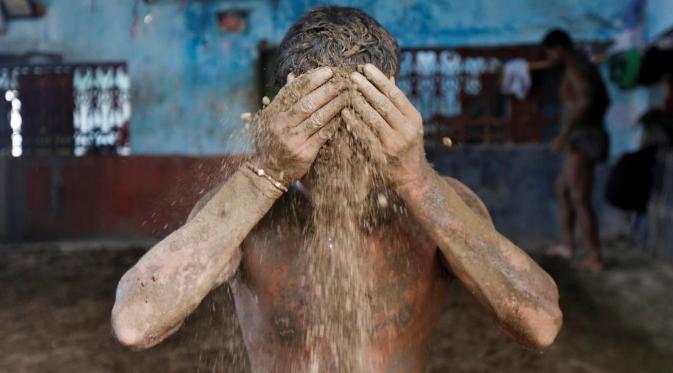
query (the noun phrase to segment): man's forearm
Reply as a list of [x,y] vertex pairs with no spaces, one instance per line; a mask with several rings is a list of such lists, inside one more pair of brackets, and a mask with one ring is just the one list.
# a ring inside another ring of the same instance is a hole
[[455,275],[460,279],[481,304],[491,311],[505,329],[522,343],[535,347],[543,347],[552,341],[561,324],[557,290],[554,282],[530,257],[492,228],[490,224],[471,210],[448,183],[428,166],[410,182],[397,189],[412,214],[434,240],[443,254]]
[[273,205],[282,192],[268,181],[242,166],[238,171],[231,176],[196,215],[190,221],[157,244],[130,270],[120,279],[113,314],[113,326],[118,337],[122,343],[137,347],[149,347],[159,342],[189,314],[193,311],[210,290],[219,285],[236,271],[241,257],[239,246],[250,231]]

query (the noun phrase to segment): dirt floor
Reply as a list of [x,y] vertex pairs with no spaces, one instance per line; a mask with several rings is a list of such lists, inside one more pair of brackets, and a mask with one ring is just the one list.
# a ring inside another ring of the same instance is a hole
[[[239,372],[247,369],[228,289],[223,287],[207,298],[178,334],[153,350],[142,352],[126,351],[115,343],[110,333],[109,316],[117,280],[142,254],[143,248],[111,248],[101,244],[94,246],[34,245],[4,246],[0,250],[0,372]],[[574,272],[564,261],[538,256],[539,261],[552,275],[560,285],[565,323],[557,342],[543,354],[525,350],[503,337],[460,285],[454,284],[431,351],[430,372],[669,372],[673,366],[673,299],[669,291],[673,283],[673,266],[653,258],[625,243],[613,243],[607,247],[610,267],[605,273],[593,275]]]

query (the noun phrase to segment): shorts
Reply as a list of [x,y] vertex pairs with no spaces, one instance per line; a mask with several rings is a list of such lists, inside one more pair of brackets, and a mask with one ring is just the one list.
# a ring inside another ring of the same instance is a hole
[[581,152],[588,156],[593,161],[597,163],[603,162],[608,158],[609,152],[609,136],[603,128],[597,127],[585,127],[575,129],[570,136],[568,143],[569,150]]

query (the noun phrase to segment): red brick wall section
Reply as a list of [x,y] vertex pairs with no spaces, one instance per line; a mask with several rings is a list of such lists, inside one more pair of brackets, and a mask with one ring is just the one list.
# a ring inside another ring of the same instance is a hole
[[158,157],[154,156],[112,157],[56,158],[24,157],[10,160],[9,214],[10,220],[9,240],[147,237],[163,237],[182,224],[196,201],[205,193],[220,182],[240,164],[242,156],[233,155],[221,157]]

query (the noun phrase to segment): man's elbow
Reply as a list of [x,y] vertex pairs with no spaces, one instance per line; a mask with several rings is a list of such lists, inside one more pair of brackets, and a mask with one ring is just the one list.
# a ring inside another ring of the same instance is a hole
[[553,279],[548,274],[549,286],[545,296],[540,297],[541,301],[536,308],[523,307],[522,314],[526,316],[524,318],[530,347],[539,350],[544,350],[550,346],[555,340],[559,333],[563,323],[563,314],[559,305],[559,290]]
[[113,333],[118,342],[122,345],[132,350],[143,350],[151,348],[157,345],[180,329],[182,322],[178,322],[175,326],[167,328],[160,328],[158,332],[149,324],[139,322],[140,318],[133,311],[126,308],[115,305],[112,312],[111,321]]
[[545,330],[540,331],[535,333],[531,341],[531,347],[537,350],[544,350],[551,346],[555,340],[558,335],[562,321],[562,319],[552,324]]
[[526,338],[525,344],[536,350],[544,350],[552,345],[559,333],[563,322],[563,315],[561,311],[558,307],[551,307],[550,311],[540,311],[529,317],[525,320]]
[[113,334],[119,343],[125,347],[134,350],[142,350],[147,349],[155,345],[157,343],[152,343],[152,339],[149,332],[138,326],[131,318],[129,311],[117,305],[112,309],[111,321]]
[[123,311],[119,310],[119,307],[115,306],[113,309],[111,317],[111,324],[113,333],[118,342],[125,347],[136,350],[143,349],[145,343],[142,332],[133,326],[127,321]]
[[[522,306],[519,308],[513,309],[511,314],[504,315],[499,324],[501,330],[507,335],[511,337],[523,346],[536,350],[545,350],[554,342],[560,330],[563,320],[563,316],[561,310],[557,307],[550,307],[546,310],[537,309],[526,306]],[[509,322],[504,320],[510,320]]]

